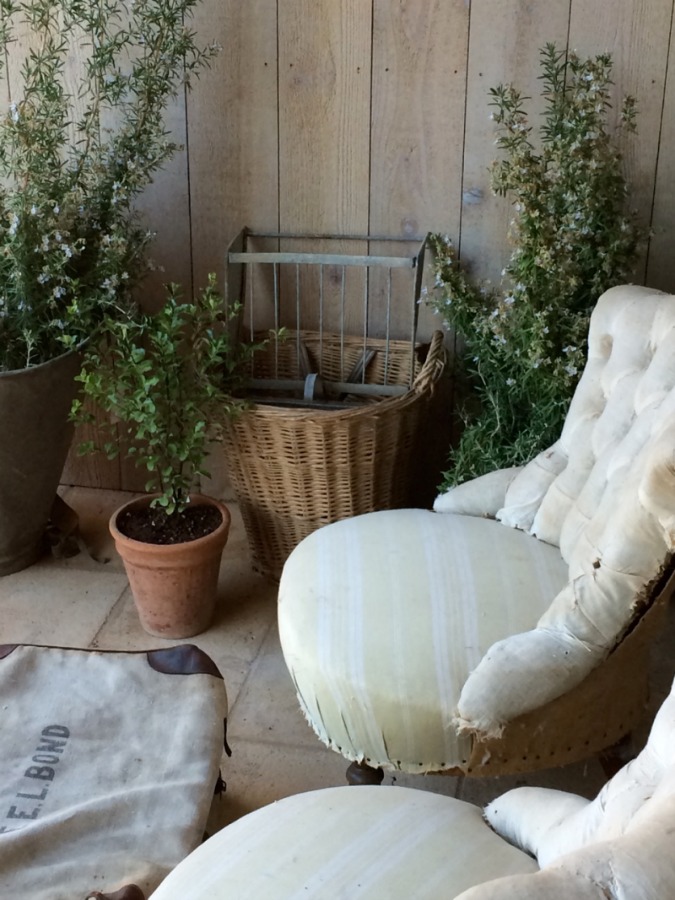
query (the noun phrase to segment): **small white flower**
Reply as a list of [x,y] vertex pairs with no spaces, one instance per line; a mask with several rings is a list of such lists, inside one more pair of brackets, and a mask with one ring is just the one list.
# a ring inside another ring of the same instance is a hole
[[16,102],[12,102],[9,107],[10,113],[11,118],[14,123],[18,123],[20,116]]
[[31,207],[30,212],[32,216],[37,216],[39,213],[39,209],[34,203]]
[[65,290],[62,286],[56,286],[53,290],[53,294],[54,298],[58,299],[65,295],[66,291]]
[[55,238],[56,242],[61,242],[62,240],[62,236],[60,232],[58,231],[56,231],[54,235],[54,240]]
[[50,279],[50,275],[46,272],[42,272],[38,275],[37,280],[39,284],[43,284],[47,283]]
[[63,245],[62,248],[64,254],[68,259],[72,258],[73,254],[71,247],[67,245]]
[[578,371],[577,367],[572,365],[569,365],[565,367],[565,371],[571,376],[572,376],[576,375]]
[[507,386],[512,386],[516,384],[515,379],[511,378],[507,378],[505,383],[506,383]]

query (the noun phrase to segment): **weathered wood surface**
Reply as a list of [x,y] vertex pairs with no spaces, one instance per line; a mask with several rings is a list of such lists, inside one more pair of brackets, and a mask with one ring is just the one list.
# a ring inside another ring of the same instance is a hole
[[[167,127],[184,148],[144,196],[142,208],[149,226],[158,232],[154,255],[164,269],[147,286],[146,303],[160,303],[163,280],[181,281],[188,291],[204,284],[210,270],[224,280],[227,246],[243,226],[284,233],[373,234],[411,237],[438,230],[450,234],[477,276],[498,281],[509,251],[507,233],[511,212],[507,202],[490,196],[488,167],[495,154],[493,125],[489,118],[488,88],[512,80],[527,95],[538,96],[539,48],[550,41],[588,55],[610,50],[615,60],[616,101],[627,91],[638,98],[638,134],[625,142],[626,167],[632,186],[631,202],[653,233],[635,279],[675,292],[675,0],[390,0],[204,0],[192,24],[206,42],[219,41],[223,51],[186,97],[178,97],[168,114]],[[127,487],[138,477],[119,466],[92,472],[91,463],[70,465],[69,481]],[[28,45],[24,34],[9,54],[5,97],[14,97],[15,74]],[[383,326],[385,285],[379,285],[367,315]],[[427,308],[420,309],[420,338],[426,340],[438,323]],[[347,252],[379,254],[380,247],[348,245]],[[79,51],[75,45],[71,63],[74,77]],[[406,317],[391,324],[400,330],[409,323]],[[293,251],[298,248],[288,244],[270,249]]]

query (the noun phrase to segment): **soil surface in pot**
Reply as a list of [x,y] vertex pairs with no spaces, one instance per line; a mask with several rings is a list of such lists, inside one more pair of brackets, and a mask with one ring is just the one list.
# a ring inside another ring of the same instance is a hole
[[216,530],[222,521],[222,515],[216,507],[203,504],[189,507],[181,513],[168,516],[162,509],[150,507],[142,509],[128,509],[118,515],[116,523],[119,531],[131,539],[146,543],[161,544],[172,544],[192,541],[202,537]]

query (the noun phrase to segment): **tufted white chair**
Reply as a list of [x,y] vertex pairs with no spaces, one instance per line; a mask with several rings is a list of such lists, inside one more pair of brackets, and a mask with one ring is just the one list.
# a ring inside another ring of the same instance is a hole
[[646,694],[646,655],[663,603],[656,602],[669,570],[675,542],[675,296],[640,287],[620,286],[604,293],[591,317],[588,360],[558,441],[522,468],[496,471],[438,496],[433,511],[414,509],[375,512],[326,526],[306,538],[289,557],[280,579],[278,615],[282,649],[307,719],[323,741],[357,764],[414,772],[444,771],[490,774],[547,767],[583,758],[621,739],[642,716]]
[[675,828],[675,694],[671,693],[659,710],[644,751],[610,780],[593,801],[566,792],[537,787],[514,788],[488,805],[482,817],[479,807],[441,795],[403,787],[336,787],[293,796],[251,813],[214,835],[176,868],[153,894],[153,900],[226,900],[249,897],[259,900],[285,900],[302,897],[312,900],[384,900],[617,900],[666,900],[675,896],[675,856],[672,845]]

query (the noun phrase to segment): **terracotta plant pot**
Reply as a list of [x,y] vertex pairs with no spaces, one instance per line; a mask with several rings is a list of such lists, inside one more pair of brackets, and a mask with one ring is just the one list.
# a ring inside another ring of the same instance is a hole
[[120,532],[116,524],[118,516],[129,508],[140,509],[148,507],[153,497],[148,496],[131,501],[116,511],[110,519],[109,526],[118,552],[123,561],[142,626],[150,635],[170,639],[191,637],[204,631],[210,626],[214,613],[221,556],[228,537],[231,518],[228,508],[213,498],[193,494],[193,503],[206,504],[217,507],[223,520],[216,530],[205,536],[191,541],[175,544],[153,544],[131,539]]
[[40,557],[45,549],[44,534],[72,437],[73,426],[67,418],[78,386],[74,379],[81,367],[81,355],[74,350],[43,364],[25,369],[0,373],[0,575],[7,575],[28,567]]

